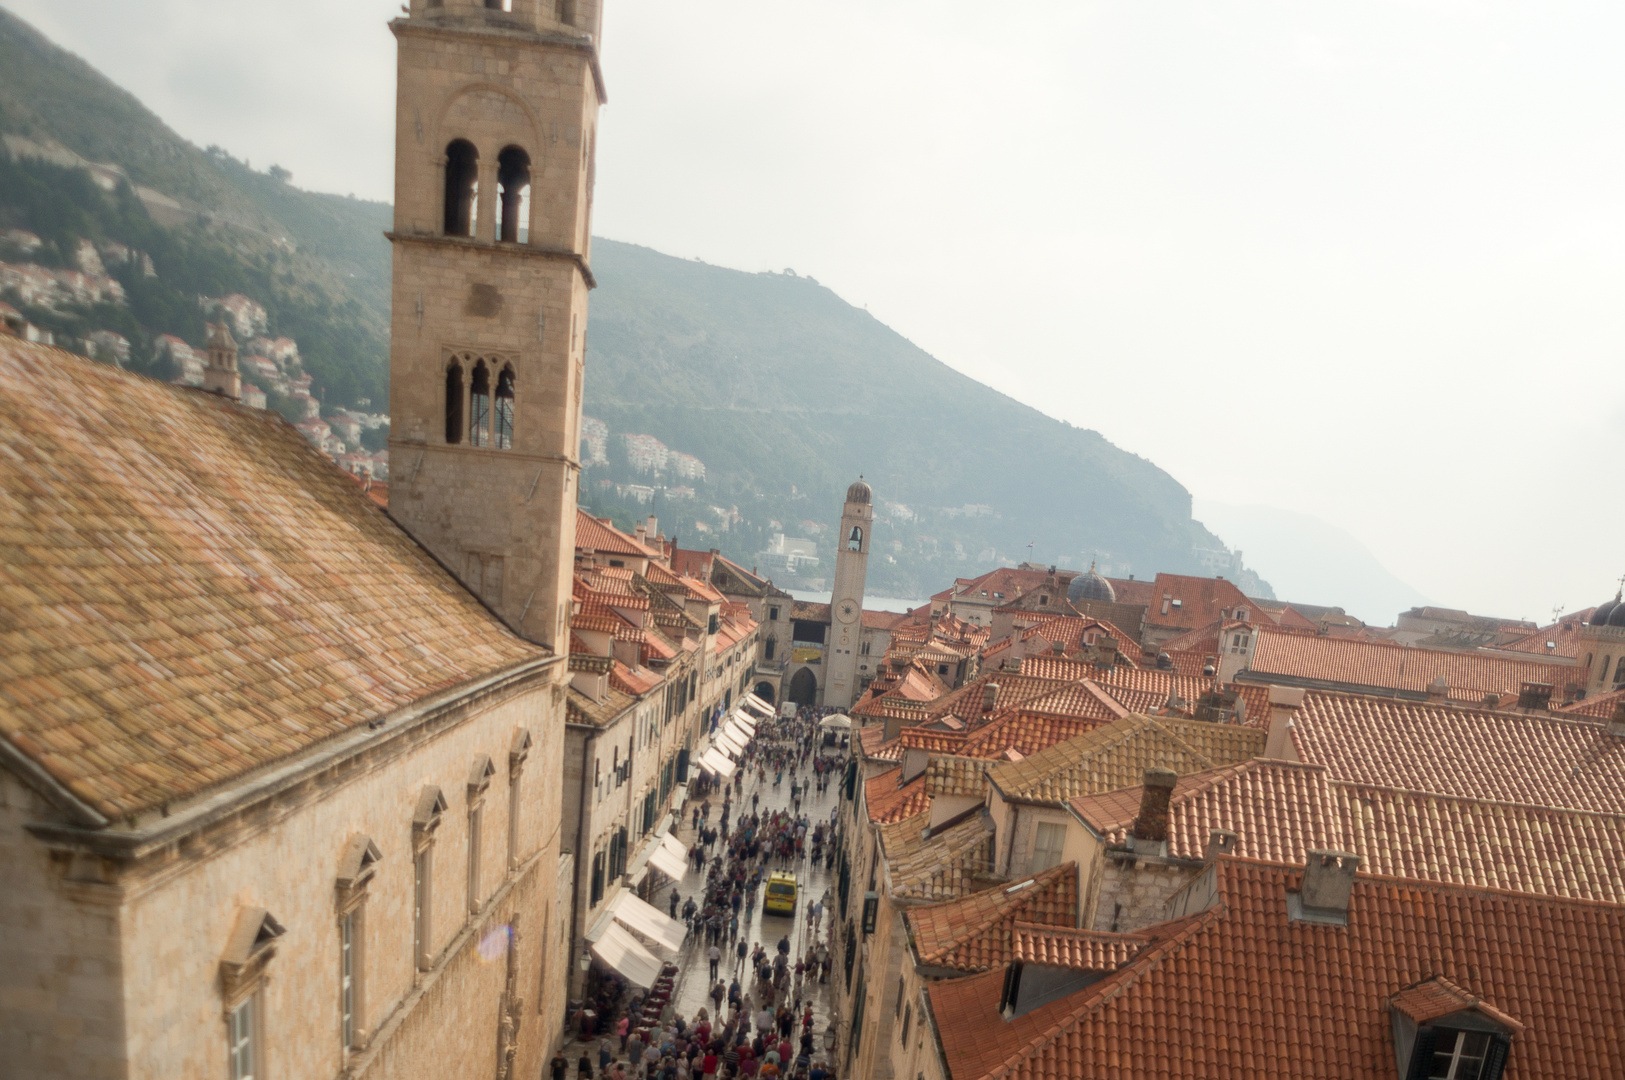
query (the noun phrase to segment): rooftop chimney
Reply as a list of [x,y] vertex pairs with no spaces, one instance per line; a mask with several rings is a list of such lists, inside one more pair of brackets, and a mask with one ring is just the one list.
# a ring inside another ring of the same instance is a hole
[[644,522],[638,522],[635,527],[635,538],[640,545],[646,543],[646,528]]
[[1235,832],[1223,829],[1212,829],[1205,853],[1205,861],[1210,862],[1221,856],[1235,854],[1239,837]]
[[1607,732],[1610,736],[1625,738],[1625,698],[1616,702],[1613,712],[1607,726]]
[[[1140,810],[1131,829],[1135,850],[1147,853],[1160,853],[1167,840],[1168,832],[1171,794],[1178,778],[1175,772],[1167,768],[1153,767],[1144,772]],[[1147,844],[1157,850],[1145,851]]]
[[1306,693],[1305,689],[1271,685],[1268,690],[1270,706],[1269,725],[1264,757],[1283,760],[1296,760],[1297,756],[1290,734],[1294,721],[1295,712],[1302,704]]
[[1426,686],[1427,699],[1430,703],[1439,704],[1445,702],[1449,694],[1449,686],[1441,674]]
[[996,706],[997,696],[1000,688],[997,682],[986,682],[983,688],[983,712],[992,712]]
[[1300,892],[1289,896],[1289,913],[1293,919],[1346,924],[1351,893],[1360,859],[1352,853],[1310,849]]
[[1518,703],[1518,708],[1523,709],[1545,711],[1549,710],[1550,699],[1555,687],[1551,684],[1525,681],[1521,685]]

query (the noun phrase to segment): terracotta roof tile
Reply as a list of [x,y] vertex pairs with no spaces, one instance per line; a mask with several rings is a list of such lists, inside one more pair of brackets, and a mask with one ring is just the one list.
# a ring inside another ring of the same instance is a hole
[[1462,995],[1523,1026],[1513,1041],[1508,1076],[1532,1080],[1625,1076],[1625,966],[1619,963],[1619,943],[1625,940],[1625,907],[1447,886],[1362,874],[1355,880],[1345,927],[1289,919],[1287,893],[1301,888],[1300,868],[1225,857],[1215,867],[1219,903],[1194,917],[1144,930],[1154,940],[1121,969],[1088,987],[1007,1023],[998,1016],[1002,972],[929,985],[934,1024],[953,1078],[1169,1078],[1173,1080],[1250,1080],[1259,1076],[1393,1077],[1396,1071],[1388,1005],[1396,996],[1434,977],[1448,980]]
[[1011,958],[1027,963],[1085,971],[1111,972],[1123,966],[1151,942],[1152,938],[1144,935],[1113,933],[1074,928],[1069,926],[1036,925],[1028,922],[1018,922],[1013,927]]
[[578,550],[651,559],[659,557],[659,553],[639,543],[632,537],[622,532],[609,523],[578,509],[575,540],[575,546]]
[[1387,786],[1471,798],[1612,813],[1625,812],[1625,738],[1608,735],[1605,725],[1592,720],[1530,714],[1492,712],[1419,702],[1309,690],[1294,716],[1291,737],[1298,759],[1325,765],[1334,779],[1376,786]]
[[886,771],[865,781],[865,804],[870,821],[875,824],[887,824],[917,815],[929,809],[930,796],[927,792],[924,775],[918,776],[906,784],[899,784],[901,768]]
[[988,844],[993,830],[982,814],[975,814],[960,823],[927,838],[922,835],[929,822],[929,814],[922,813],[895,823],[879,826],[891,895],[903,901],[934,901],[958,898],[988,887],[999,879],[993,876]]
[[954,901],[911,908],[904,913],[911,940],[920,964],[970,973],[1001,967],[1010,961],[1017,923],[1032,926],[1072,927],[1077,917],[1077,864],[1064,863],[1007,886],[992,887]]
[[1516,695],[1524,681],[1549,683],[1561,689],[1568,681],[1583,680],[1584,671],[1574,666],[1546,663],[1533,655],[1526,661],[1471,652],[1417,648],[1384,641],[1366,641],[1261,630],[1248,667],[1262,677],[1273,675],[1335,683],[1345,687],[1372,687],[1424,693],[1431,682],[1442,677],[1450,688],[1452,699],[1478,702],[1488,693]]
[[514,636],[381,511],[352,481],[278,416],[119,371],[48,347],[0,338],[0,734],[85,802],[116,818],[200,793],[427,696],[546,653]]
[[987,767],[988,776],[1006,798],[1044,802],[1061,802],[1078,796],[1133,786],[1150,766],[1166,767],[1184,775],[1252,758],[1264,749],[1265,730],[1166,717],[1130,715],[1016,762],[992,762]]

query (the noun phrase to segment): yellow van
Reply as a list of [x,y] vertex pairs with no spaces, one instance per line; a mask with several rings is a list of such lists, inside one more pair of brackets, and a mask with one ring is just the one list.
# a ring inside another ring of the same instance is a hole
[[797,897],[797,879],[794,873],[775,871],[770,874],[763,903],[763,913],[793,914]]

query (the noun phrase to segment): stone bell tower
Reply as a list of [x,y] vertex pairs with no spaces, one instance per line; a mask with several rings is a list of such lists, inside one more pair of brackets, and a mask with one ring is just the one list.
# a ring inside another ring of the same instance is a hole
[[524,638],[563,648],[572,562],[588,291],[594,284],[590,266],[590,224],[597,114],[605,96],[598,54],[600,0],[410,0],[408,15],[391,23],[398,47],[390,403],[391,515]]
[[873,514],[872,489],[861,478],[849,487],[841,518],[831,602],[831,631],[827,651],[825,705],[841,709],[849,708],[857,695],[856,679],[862,639],[862,617],[867,561],[870,550]]

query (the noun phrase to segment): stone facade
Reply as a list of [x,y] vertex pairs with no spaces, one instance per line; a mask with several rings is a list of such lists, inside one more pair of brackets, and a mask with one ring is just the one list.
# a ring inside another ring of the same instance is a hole
[[837,540],[836,566],[830,607],[831,627],[825,655],[827,673],[822,698],[822,704],[844,710],[851,706],[858,689],[858,668],[867,559],[872,541],[873,512],[872,493],[868,485],[860,481],[850,487],[843,509]]
[[[522,636],[553,647],[565,640],[584,367],[595,127],[603,93],[594,44],[598,5],[574,4],[572,25],[559,22],[554,5],[519,1],[512,12],[491,11],[473,0],[413,1],[410,17],[391,23],[399,45],[391,348],[391,457],[398,465],[389,512]],[[460,191],[467,191],[467,235],[457,224]],[[527,219],[508,233],[499,213]],[[455,176],[469,154],[466,190]]]
[[[419,1076],[432,1060],[436,1076],[498,1076],[498,1045],[514,1048],[513,1068],[535,1076],[562,1017],[566,953],[551,947],[559,857],[559,788],[548,768],[562,753],[562,696],[555,681],[560,662],[547,660],[504,678],[483,681],[382,729],[357,731],[321,753],[221,791],[199,805],[135,831],[92,832],[63,825],[46,801],[0,773],[0,852],[9,883],[0,900],[0,1026],[8,1062],[30,1077],[227,1076],[227,1010],[234,1002],[223,962],[243,912],[263,910],[283,929],[257,983],[257,1069],[271,1075]],[[422,964],[414,954],[416,866],[424,831],[413,826],[426,787],[438,787],[445,805],[429,841],[429,916]],[[351,1046],[341,1039],[339,914],[359,904],[354,969],[357,1008]],[[380,855],[361,890],[338,885],[346,849],[367,837]]]
[[1188,884],[1202,866],[1187,861],[1134,855],[1130,852],[1106,852],[1100,872],[1099,890],[1093,915],[1092,930],[1129,933],[1166,920],[1167,900]]

